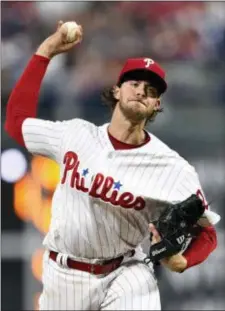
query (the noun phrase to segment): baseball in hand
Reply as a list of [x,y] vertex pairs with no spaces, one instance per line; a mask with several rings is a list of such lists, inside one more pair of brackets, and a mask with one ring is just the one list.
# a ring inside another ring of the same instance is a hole
[[77,33],[79,29],[79,25],[76,22],[72,21],[70,22],[66,22],[60,27],[65,27],[67,32],[67,42],[70,43],[74,42],[77,38]]

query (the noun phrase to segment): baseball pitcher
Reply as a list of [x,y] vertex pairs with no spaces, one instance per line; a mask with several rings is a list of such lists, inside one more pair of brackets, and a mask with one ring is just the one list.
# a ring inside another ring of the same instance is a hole
[[[40,45],[28,64],[13,90],[8,101],[5,128],[10,136],[31,153],[46,156],[56,161],[60,168],[60,180],[56,188],[52,201],[52,216],[49,231],[44,240],[45,253],[43,264],[43,291],[40,298],[40,310],[160,310],[160,296],[153,268],[153,262],[159,262],[172,271],[181,272],[205,260],[216,247],[216,233],[213,225],[219,220],[219,216],[209,210],[195,169],[176,152],[151,133],[145,129],[147,123],[153,120],[161,110],[161,96],[168,90],[164,71],[158,63],[148,57],[127,59],[113,87],[103,91],[102,97],[105,103],[112,108],[112,117],[109,123],[99,126],[75,117],[70,120],[54,122],[37,118],[38,96],[43,78],[51,59],[60,53],[65,53],[81,42],[83,35],[82,27],[78,25],[74,36],[68,40],[68,29],[59,21],[57,30]],[[141,243],[151,235],[151,245],[148,256],[142,251]]]

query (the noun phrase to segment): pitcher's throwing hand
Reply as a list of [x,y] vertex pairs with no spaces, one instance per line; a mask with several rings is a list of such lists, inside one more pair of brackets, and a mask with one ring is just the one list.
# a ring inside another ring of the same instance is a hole
[[[63,23],[63,21],[59,21],[58,23],[56,32],[49,36],[39,47],[36,53],[38,55],[50,58],[58,54],[66,52],[73,48],[76,45],[82,41],[83,34],[83,30],[81,25],[79,25],[74,22],[77,26],[75,30],[73,28],[75,27],[69,27],[67,24],[69,23]],[[67,38],[74,37],[76,38],[73,40]]]

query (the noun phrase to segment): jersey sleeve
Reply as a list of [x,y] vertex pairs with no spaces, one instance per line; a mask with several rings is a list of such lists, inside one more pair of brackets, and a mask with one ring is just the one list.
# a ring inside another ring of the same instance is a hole
[[184,169],[177,184],[176,189],[174,189],[174,197],[175,201],[183,201],[193,194],[196,194],[202,201],[205,208],[205,211],[199,221],[199,224],[203,226],[213,225],[217,223],[220,219],[220,216],[216,213],[210,210],[210,207],[208,203],[203,190],[197,173],[193,167],[192,166],[188,166],[184,168]]
[[60,161],[60,152],[63,138],[72,120],[66,121],[51,121],[34,118],[26,118],[22,125],[22,132],[26,148],[30,153],[42,155],[50,158],[58,162]]
[[202,200],[204,204],[205,208],[208,208],[208,204],[205,198],[204,192],[203,192],[198,175],[193,167],[189,166],[191,167],[184,168],[183,173],[181,175],[176,187],[175,192],[177,202],[178,201],[182,201],[189,197],[189,196],[193,194],[197,194]]

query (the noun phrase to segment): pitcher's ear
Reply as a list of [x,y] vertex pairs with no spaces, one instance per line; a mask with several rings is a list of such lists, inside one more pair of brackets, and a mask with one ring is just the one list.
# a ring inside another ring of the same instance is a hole
[[114,86],[113,89],[113,94],[115,99],[118,100],[119,100],[120,96],[120,88],[118,86]]
[[154,110],[158,111],[161,107],[161,102],[160,98],[158,98],[155,105]]

